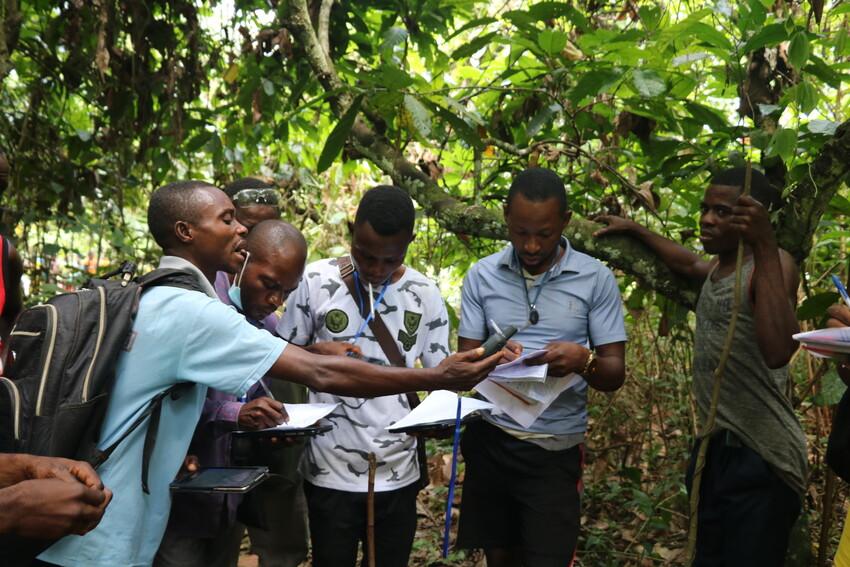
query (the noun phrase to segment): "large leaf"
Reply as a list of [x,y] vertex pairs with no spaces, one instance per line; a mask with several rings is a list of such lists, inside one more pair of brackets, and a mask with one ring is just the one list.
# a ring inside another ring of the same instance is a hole
[[801,31],[794,34],[791,38],[788,49],[788,58],[790,63],[797,69],[802,69],[809,57],[810,53],[810,46],[808,37],[806,33]]
[[537,41],[538,44],[547,55],[555,55],[561,52],[567,44],[568,38],[567,34],[559,30],[545,29],[538,34]]
[[728,130],[728,125],[725,117],[713,109],[692,101],[685,101],[686,108],[691,115],[700,122],[708,126],[715,131],[721,131]]
[[827,308],[838,301],[840,301],[840,296],[835,292],[825,292],[810,296],[803,301],[797,310],[797,317],[800,321],[813,319],[818,320],[824,317]]
[[456,49],[451,55],[452,59],[457,60],[470,57],[471,56],[484,47],[491,43],[492,39],[497,36],[497,32],[491,32],[478,37]]
[[664,93],[666,89],[664,81],[658,74],[651,70],[636,69],[632,75],[632,83],[639,94],[646,98],[650,98],[658,96]]
[[600,68],[594,69],[582,75],[575,87],[569,92],[569,99],[575,103],[578,103],[587,97],[595,96],[605,91],[618,82],[621,77],[621,72],[613,69]]
[[742,53],[748,53],[763,47],[775,45],[788,39],[788,32],[786,28],[783,24],[769,24],[760,30],[746,42],[742,49]]
[[774,134],[768,147],[767,152],[768,157],[778,156],[787,162],[793,157],[796,149],[797,139],[797,134],[796,130],[787,128],[779,128]]
[[352,128],[360,108],[363,99],[363,95],[359,95],[353,102],[347,111],[340,119],[328,136],[317,163],[317,171],[320,173],[328,169],[333,162],[340,153]]
[[459,137],[465,141],[470,146],[480,150],[484,147],[481,137],[464,119],[450,110],[433,103],[427,100],[426,104],[435,114],[450,124]]
[[431,116],[429,112],[421,102],[413,95],[406,94],[404,97],[404,107],[410,117],[411,122],[416,132],[423,138],[427,138],[431,132]]

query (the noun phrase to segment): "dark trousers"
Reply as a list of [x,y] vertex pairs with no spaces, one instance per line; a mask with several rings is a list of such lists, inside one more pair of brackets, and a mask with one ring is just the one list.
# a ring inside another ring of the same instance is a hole
[[[694,567],[783,567],[790,532],[801,509],[801,503],[797,494],[776,474],[759,454],[742,444],[734,434],[723,429],[710,440],[701,485],[698,518],[697,546]],[[699,444],[692,451],[686,481],[690,493]]]
[[[348,492],[319,487],[305,481],[304,486],[307,499],[313,558],[313,567],[353,567],[356,562],[359,542],[363,543],[363,565],[368,565],[366,532],[367,518],[367,492]],[[401,489],[375,493],[374,509],[375,513],[375,563],[377,567],[406,567],[416,530],[416,497],[419,489],[415,483]]]
[[580,527],[580,512],[583,447],[578,445],[565,450],[549,451],[527,441],[520,440],[485,422],[476,422],[468,425],[461,441],[466,470],[463,486],[457,545],[461,548],[510,549],[522,558],[523,565],[534,567],[565,567],[572,565]]

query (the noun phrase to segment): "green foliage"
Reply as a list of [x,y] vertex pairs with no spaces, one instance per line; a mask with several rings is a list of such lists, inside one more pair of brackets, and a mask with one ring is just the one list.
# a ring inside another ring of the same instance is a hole
[[[15,232],[27,264],[31,303],[81,281],[90,273],[131,256],[147,266],[159,253],[145,232],[145,207],[151,188],[175,179],[203,178],[222,183],[247,174],[272,179],[285,194],[285,215],[307,234],[313,259],[343,253],[347,247],[346,224],[363,189],[389,180],[381,170],[383,155],[364,155],[350,137],[355,119],[463,204],[499,209],[513,172],[532,163],[553,168],[565,179],[577,217],[617,211],[697,248],[698,206],[710,173],[751,159],[782,189],[821,173],[811,164],[847,117],[846,83],[850,77],[850,7],[845,3],[822,3],[822,18],[810,18],[810,4],[753,0],[679,3],[639,1],[490,3],[477,0],[334,1],[328,20],[325,58],[341,86],[331,90],[292,31],[291,2],[183,0],[98,1],[94,2],[6,2],[12,12],[4,14],[5,50],[0,49],[0,146],[12,163],[9,188],[1,194],[3,229]],[[606,464],[589,489],[592,516],[583,545],[589,566],[666,560],[685,507],[677,466],[684,461],[691,424],[687,396],[689,315],[636,281],[622,277],[631,333],[641,347],[633,381],[653,386],[627,389],[605,413],[592,407],[594,445],[619,447],[599,456]],[[830,200],[811,254],[801,267],[804,284],[798,315],[805,326],[819,324],[826,306],[836,298],[825,275],[835,272],[847,277],[848,195],[844,188]],[[447,233],[435,221],[422,217],[407,262],[439,280],[456,323],[461,277],[474,260],[498,249],[500,243]],[[808,417],[813,404],[830,403],[831,379],[807,389],[813,375],[800,356],[794,370],[801,413]],[[608,516],[625,504],[634,542],[625,541]],[[321,1],[313,0],[308,8],[317,30]],[[646,425],[665,417],[658,431]],[[647,549],[649,535],[660,543]],[[342,98],[354,104],[341,111]]]

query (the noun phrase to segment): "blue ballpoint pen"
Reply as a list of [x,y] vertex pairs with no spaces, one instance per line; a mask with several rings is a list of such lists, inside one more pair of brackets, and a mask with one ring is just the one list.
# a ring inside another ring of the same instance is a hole
[[839,277],[833,274],[831,276],[832,280],[835,285],[845,304],[850,309],[850,295],[848,295],[848,292],[843,283]]

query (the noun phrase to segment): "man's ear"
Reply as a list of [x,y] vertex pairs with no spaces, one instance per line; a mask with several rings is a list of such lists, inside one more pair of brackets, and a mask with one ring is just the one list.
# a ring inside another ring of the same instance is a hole
[[509,207],[508,203],[504,203],[506,204],[503,204],[503,216],[505,221],[507,222],[507,220],[509,212]]
[[354,224],[352,221],[348,220],[346,223],[348,230],[349,237],[353,237],[354,228]]
[[563,228],[567,227],[571,219],[572,215],[572,211],[568,209],[564,211],[563,222]]
[[190,243],[193,239],[193,230],[191,224],[185,221],[177,221],[174,226],[174,232],[177,239],[181,243]]

